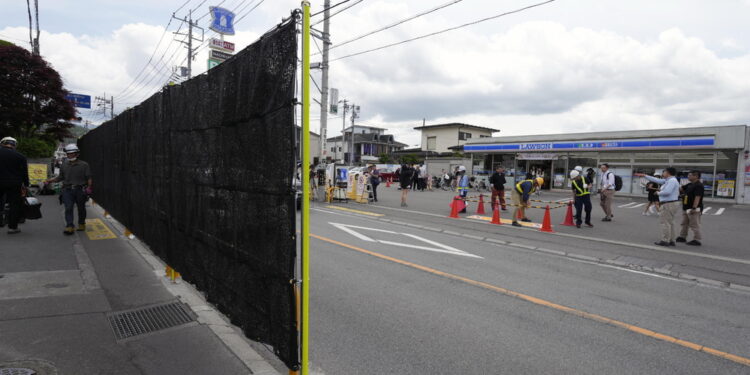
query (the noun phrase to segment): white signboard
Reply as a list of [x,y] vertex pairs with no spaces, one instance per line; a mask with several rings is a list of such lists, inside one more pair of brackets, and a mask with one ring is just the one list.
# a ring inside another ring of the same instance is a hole
[[235,44],[227,41],[222,40],[215,38],[211,38],[209,41],[209,48],[215,49],[227,52],[234,52],[235,50]]

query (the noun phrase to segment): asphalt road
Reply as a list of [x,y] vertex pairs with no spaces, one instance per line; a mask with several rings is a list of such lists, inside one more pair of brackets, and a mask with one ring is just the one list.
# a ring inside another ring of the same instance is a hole
[[[712,286],[533,250],[530,244],[541,243],[553,250],[616,255],[629,250],[641,259],[678,264],[693,261],[719,273],[734,273],[745,279],[750,272],[747,264],[729,262],[560,236],[544,237],[539,232],[502,226],[502,233],[483,222],[459,221],[393,209],[352,204],[331,206],[316,203],[312,212],[311,315],[311,362],[316,373],[331,374],[634,374],[750,374],[750,292]],[[448,193],[417,193],[408,211],[439,212],[447,203],[435,198]],[[398,192],[381,193],[381,202],[392,199]],[[423,199],[426,207],[418,207],[417,199]],[[490,237],[502,243],[487,242]],[[487,227],[496,232],[488,236]]]

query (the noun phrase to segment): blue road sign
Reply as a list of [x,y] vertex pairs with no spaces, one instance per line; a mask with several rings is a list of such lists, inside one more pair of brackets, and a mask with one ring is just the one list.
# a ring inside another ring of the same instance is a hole
[[210,7],[210,13],[212,17],[211,23],[209,29],[221,34],[228,35],[234,35],[235,33],[233,25],[235,14],[228,10],[224,8],[216,7]]
[[77,94],[69,93],[71,94],[66,95],[66,99],[71,102],[72,102],[75,107],[91,109],[91,96],[87,95]]

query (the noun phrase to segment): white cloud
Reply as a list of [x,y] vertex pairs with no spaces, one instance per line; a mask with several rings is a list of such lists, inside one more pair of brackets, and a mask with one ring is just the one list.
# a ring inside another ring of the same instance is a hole
[[[633,29],[656,30],[655,23],[641,19],[642,26],[630,25],[631,29],[596,26],[548,16],[562,11],[552,7],[539,10],[348,59],[331,63],[331,86],[339,88],[342,97],[361,105],[361,122],[389,128],[399,141],[412,145],[419,142],[419,134],[412,129],[426,118],[428,123],[455,121],[499,128],[505,134],[554,133],[591,130],[634,129],[749,123],[750,115],[750,55],[746,35],[733,35],[731,26],[717,25],[722,35],[695,32],[695,27],[681,27],[675,20],[650,34]],[[162,63],[153,62],[161,69],[140,91],[117,95],[136,77],[162,34],[164,27],[141,24],[127,24],[107,33],[93,36],[42,32],[42,53],[61,73],[69,89],[93,95],[114,94],[117,105],[138,102],[164,84],[170,68],[184,60],[184,48],[173,42]],[[500,11],[497,2],[475,0],[419,19],[332,51],[332,58],[397,41],[475,19],[480,10]],[[366,1],[332,19],[333,44],[427,8],[422,1]],[[243,21],[237,35],[227,38],[242,48],[250,43],[300,2],[276,1],[267,2]],[[27,40],[28,29],[6,27],[0,34]],[[195,75],[205,71],[207,50],[203,49],[193,63]],[[341,119],[329,119],[329,135],[336,136],[341,125]],[[565,14],[576,11],[572,3],[566,5]],[[535,21],[536,14],[548,14]],[[173,38],[169,32],[163,44]],[[318,109],[313,107],[314,121]]]

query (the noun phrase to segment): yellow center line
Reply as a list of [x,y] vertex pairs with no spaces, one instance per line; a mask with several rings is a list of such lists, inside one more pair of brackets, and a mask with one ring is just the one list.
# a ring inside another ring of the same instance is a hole
[[483,282],[474,280],[460,276],[392,257],[310,233],[311,237],[375,257],[436,275],[497,292],[506,295],[587,319],[623,328],[636,333],[656,339],[664,341],[697,351],[702,352],[738,363],[750,367],[750,358],[742,357],[691,342],[683,340],[613,319],[565,306]]
[[325,208],[338,210],[355,213],[365,215],[377,217],[386,216],[383,214],[375,213],[366,211],[362,211],[349,208],[342,207],[336,206],[325,206]]

